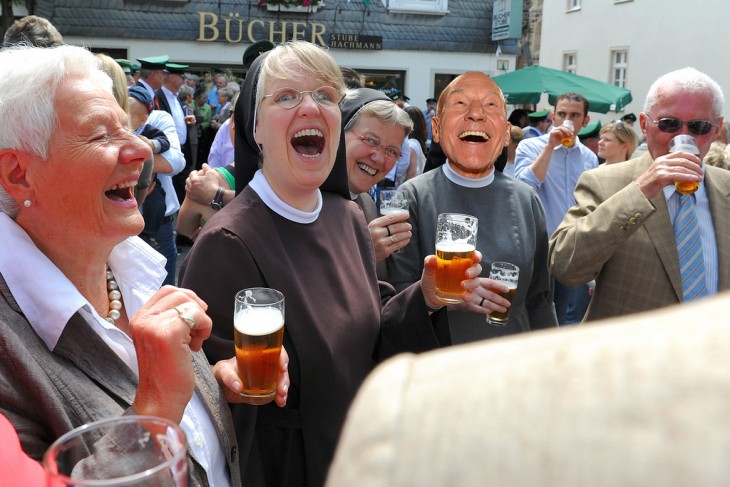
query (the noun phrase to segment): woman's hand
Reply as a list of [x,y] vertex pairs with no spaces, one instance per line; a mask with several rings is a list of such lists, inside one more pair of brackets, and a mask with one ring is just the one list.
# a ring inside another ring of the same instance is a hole
[[201,350],[203,341],[211,334],[212,322],[206,313],[207,304],[192,291],[171,286],[165,286],[158,291],[151,298],[129,321],[130,330],[137,356],[139,375],[139,383],[132,406],[138,414],[160,416],[179,423],[194,391],[195,377],[190,352]]
[[[473,311],[477,308],[465,307],[475,300],[478,304],[481,297],[477,297],[483,278],[478,277],[482,271],[480,263],[482,259],[482,255],[480,251],[475,251],[474,258],[474,264],[466,270],[465,279],[461,282],[461,286],[467,291],[463,297],[464,303],[448,306],[458,309],[462,309]],[[437,265],[437,259],[435,255],[429,255],[424,260],[424,267],[420,283],[426,304],[431,308],[440,308],[446,304],[436,297],[436,287],[435,276]]]
[[[229,359],[220,361],[214,365],[213,372],[224,393],[226,400],[232,403],[239,403],[243,402],[242,397],[240,394],[242,388],[237,371],[237,365],[236,358],[234,357]],[[284,407],[286,404],[290,383],[288,369],[289,357],[284,347],[282,346],[279,362],[279,370],[275,400],[279,407]]]
[[384,260],[394,252],[408,245],[412,235],[411,230],[411,224],[407,222],[409,214],[404,211],[379,217],[371,221],[368,225],[368,227],[375,251],[376,262],[380,262]]

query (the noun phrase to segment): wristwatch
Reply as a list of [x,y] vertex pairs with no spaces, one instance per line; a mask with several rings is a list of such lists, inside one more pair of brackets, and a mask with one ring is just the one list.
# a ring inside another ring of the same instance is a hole
[[223,206],[223,198],[225,191],[222,187],[218,187],[214,197],[210,203],[210,207],[214,210],[219,211]]

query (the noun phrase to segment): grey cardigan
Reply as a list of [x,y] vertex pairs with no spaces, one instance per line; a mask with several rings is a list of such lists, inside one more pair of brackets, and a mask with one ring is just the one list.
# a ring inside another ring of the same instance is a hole
[[[1,274],[0,276],[0,406],[0,413],[6,415],[18,432],[24,450],[32,457],[39,460],[49,445],[62,434],[85,423],[110,417],[134,413],[130,406],[134,398],[138,381],[136,376],[101,339],[78,312],[71,317],[52,352],[35,332],[16,303]],[[237,445],[230,412],[203,352],[191,354],[196,376],[196,391],[203,401],[216,429],[226,456],[232,485],[241,485]],[[209,485],[204,471],[191,456],[191,486]]]

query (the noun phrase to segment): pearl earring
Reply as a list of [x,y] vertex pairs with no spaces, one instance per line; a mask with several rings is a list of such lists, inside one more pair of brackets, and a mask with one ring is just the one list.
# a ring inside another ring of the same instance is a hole
[[23,202],[24,207],[29,208],[32,204],[31,200],[27,199]]

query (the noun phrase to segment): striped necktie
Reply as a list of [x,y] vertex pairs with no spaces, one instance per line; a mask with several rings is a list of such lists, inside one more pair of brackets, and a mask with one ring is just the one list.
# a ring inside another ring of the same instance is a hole
[[680,195],[680,207],[673,226],[678,254],[682,281],[683,301],[688,301],[702,297],[707,294],[706,287],[705,270],[699,224],[696,214],[694,195]]

